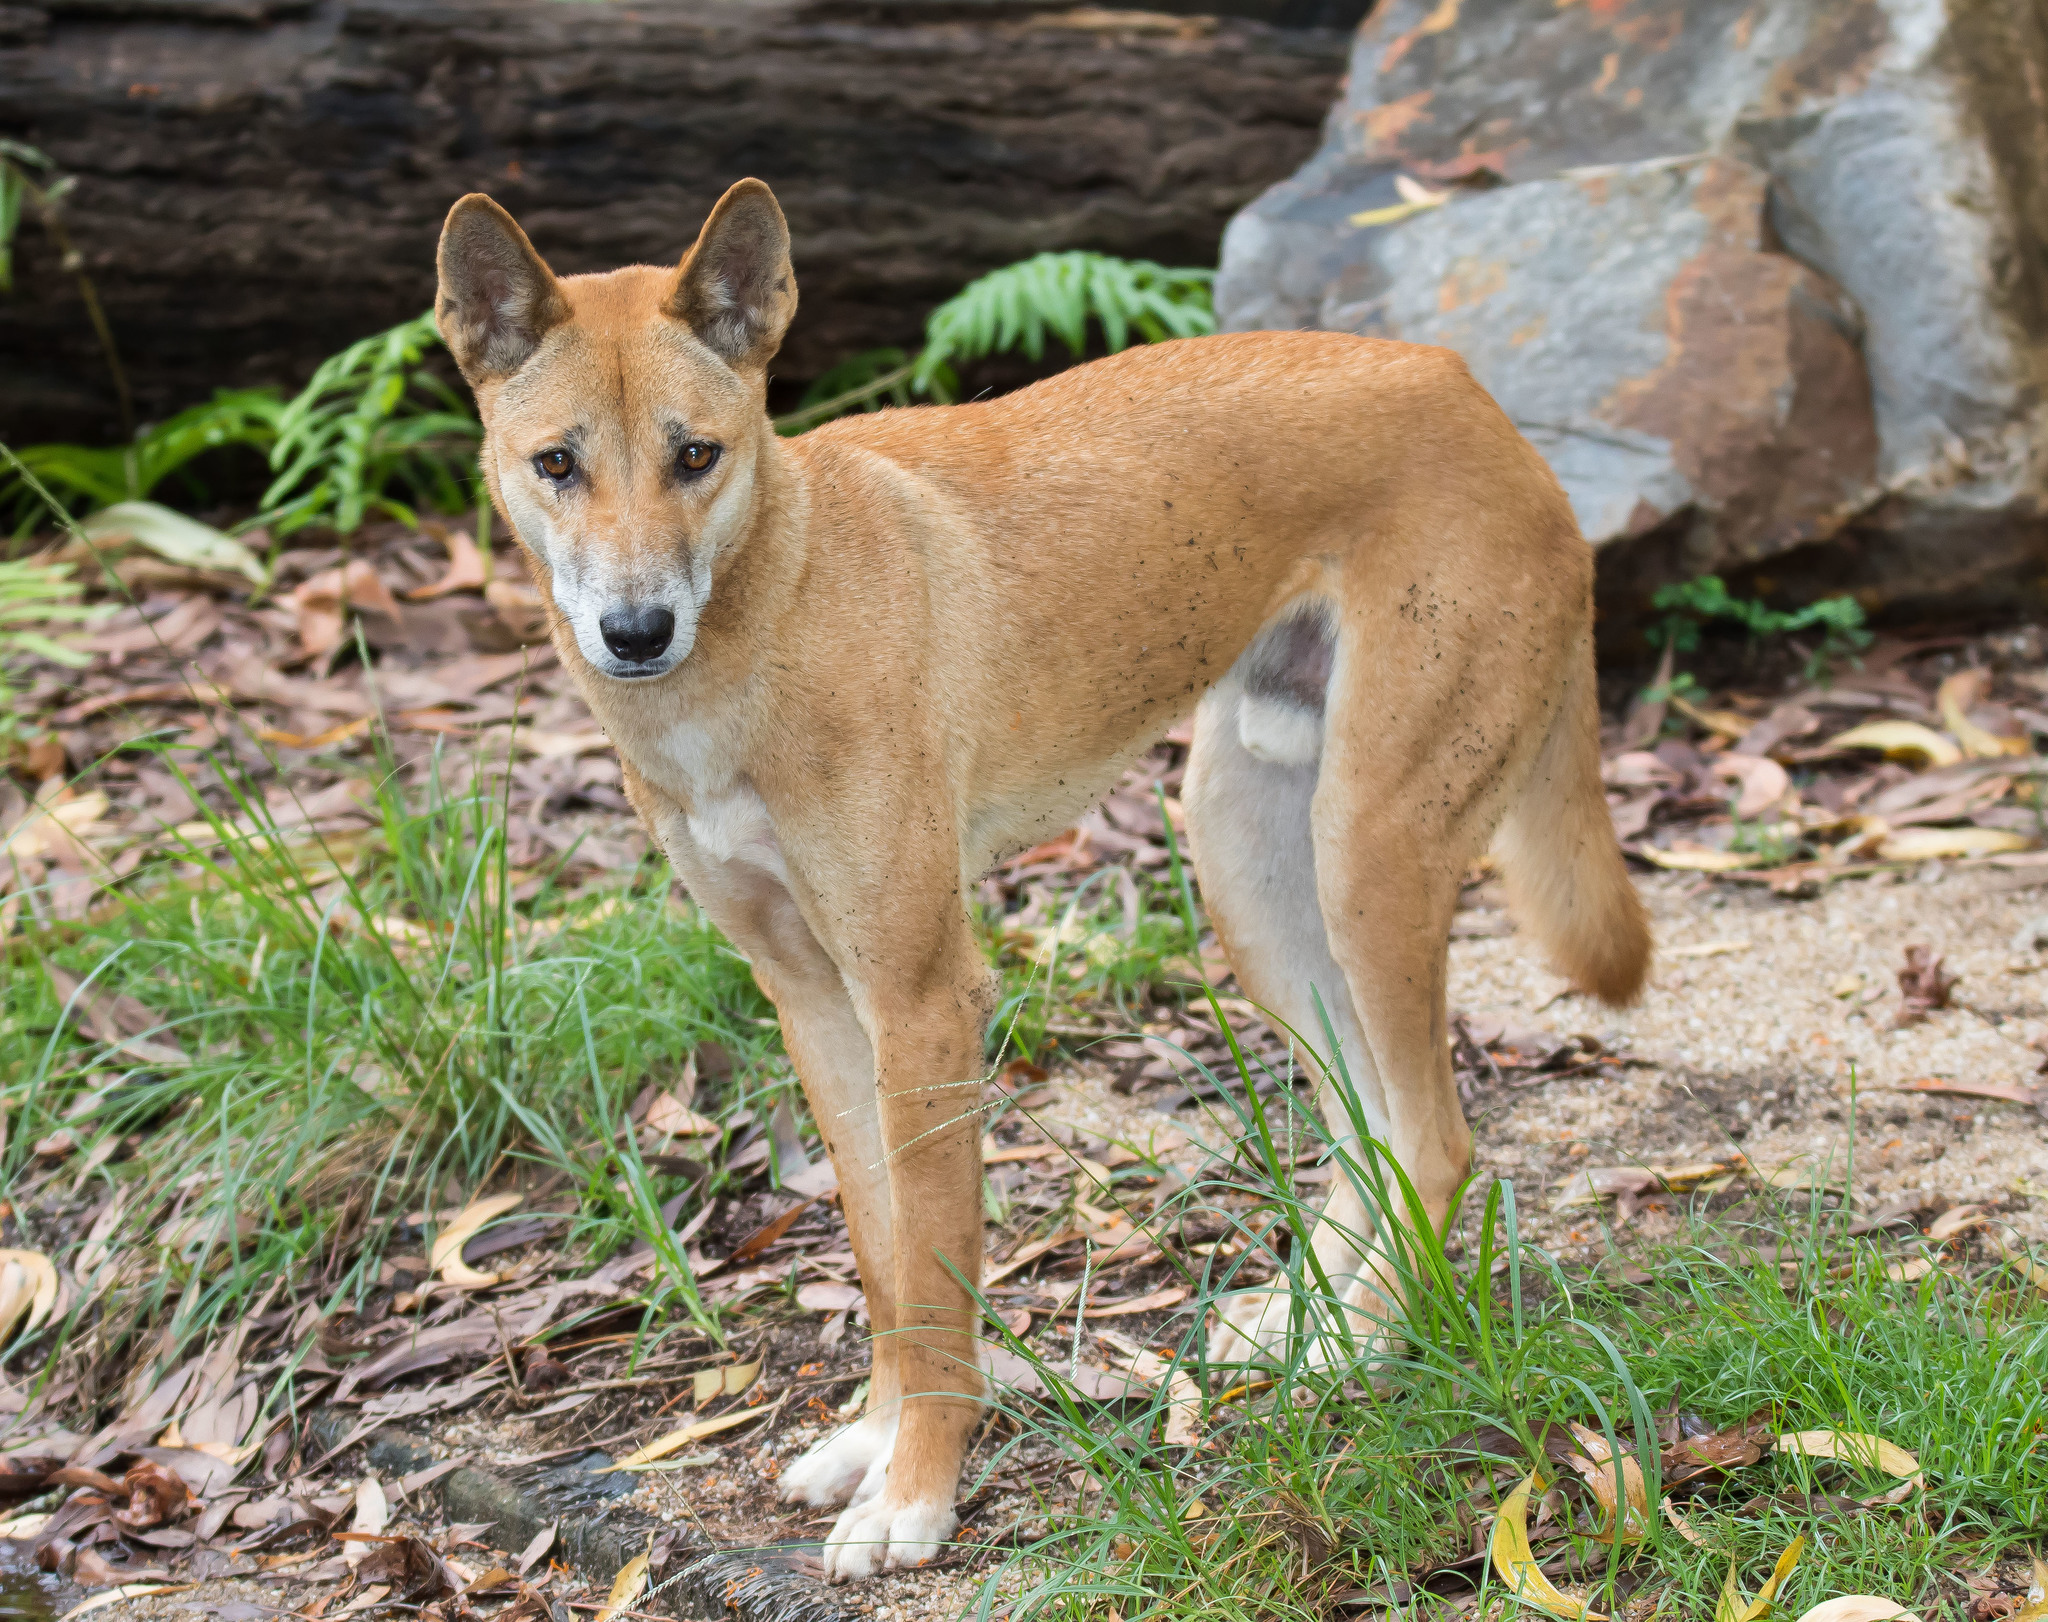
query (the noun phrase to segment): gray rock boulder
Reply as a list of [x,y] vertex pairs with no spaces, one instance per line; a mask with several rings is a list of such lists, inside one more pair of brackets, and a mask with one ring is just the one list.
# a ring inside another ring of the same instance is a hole
[[1778,558],[1862,588],[1873,605],[2001,591],[2038,576],[2048,531],[2048,10],[2020,0],[1556,0],[1386,0],[1355,36],[1349,80],[1315,158],[1236,216],[1226,233],[1217,304],[1227,328],[1323,326],[1455,347],[1556,467],[1594,544],[1617,545],[1602,574],[1653,582]]

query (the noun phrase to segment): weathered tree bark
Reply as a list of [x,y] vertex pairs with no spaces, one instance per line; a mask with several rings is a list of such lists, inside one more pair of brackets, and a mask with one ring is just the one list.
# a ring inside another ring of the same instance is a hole
[[[318,359],[431,303],[435,236],[448,205],[467,190],[487,190],[514,212],[560,271],[677,259],[724,185],[752,173],[774,184],[793,224],[802,306],[778,370],[784,390],[857,349],[916,340],[925,311],[980,272],[1041,250],[1085,247],[1176,263],[1212,264],[1224,220],[1310,153],[1343,64],[1345,35],[1238,19],[1039,9],[1026,0],[639,0],[56,0],[0,6],[0,131],[35,144],[78,180],[65,215],[111,318],[145,421],[231,385],[299,382]],[[76,291],[32,221],[23,221],[15,293],[0,299],[0,436],[105,439],[114,432],[113,394]]]

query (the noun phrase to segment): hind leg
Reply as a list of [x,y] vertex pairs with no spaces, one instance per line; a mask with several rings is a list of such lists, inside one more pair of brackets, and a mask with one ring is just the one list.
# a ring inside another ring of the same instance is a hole
[[[1331,953],[1322,923],[1313,858],[1312,807],[1318,773],[1320,717],[1306,693],[1250,692],[1235,674],[1207,695],[1198,710],[1183,799],[1189,818],[1189,842],[1209,917],[1246,993],[1320,1051],[1328,1044],[1314,1001],[1319,994],[1370,1132],[1384,1138],[1388,1118],[1380,1078],[1351,999],[1345,974]],[[1333,1323],[1335,1302],[1293,1304],[1286,1290],[1260,1289],[1235,1296],[1211,1341],[1211,1360],[1238,1363],[1276,1352],[1292,1331]],[[1373,1219],[1353,1184],[1338,1178],[1310,1243],[1336,1302],[1354,1306],[1363,1294]],[[1349,1110],[1326,1085],[1319,1100],[1335,1143],[1356,1142]],[[1317,1362],[1340,1353],[1343,1338],[1317,1333],[1309,1354]],[[1370,1341],[1375,1324],[1353,1315],[1352,1336]]]
[[[1383,1087],[1387,1146],[1414,1187],[1429,1222],[1439,1230],[1470,1170],[1471,1136],[1457,1095],[1448,1039],[1447,982],[1449,932],[1464,872],[1485,851],[1549,721],[1541,683],[1506,667],[1501,647],[1441,646],[1427,621],[1376,617],[1344,627],[1330,684],[1321,773],[1311,815],[1318,900],[1331,954],[1341,967]],[[1369,1279],[1383,1316],[1399,1306],[1399,1280],[1383,1255]],[[1518,710],[1516,699],[1534,691],[1533,714]]]

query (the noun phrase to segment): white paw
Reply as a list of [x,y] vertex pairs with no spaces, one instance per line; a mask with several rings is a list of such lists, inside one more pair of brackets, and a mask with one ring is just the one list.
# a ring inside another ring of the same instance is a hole
[[823,1561],[828,1582],[865,1578],[878,1572],[924,1564],[939,1555],[959,1525],[950,1502],[901,1504],[882,1494],[851,1506],[840,1516],[823,1548]]
[[805,1455],[781,1474],[780,1489],[782,1498],[818,1506],[833,1506],[866,1501],[880,1491],[893,1450],[897,1430],[896,1415],[870,1415],[838,1431],[812,1447]]
[[1224,1365],[1287,1363],[1297,1336],[1309,1336],[1302,1358],[1306,1367],[1320,1368],[1378,1356],[1385,1351],[1386,1335],[1381,1322],[1390,1312],[1386,1301],[1369,1280],[1350,1280],[1342,1296],[1348,1344],[1337,1314],[1324,1300],[1305,1302],[1298,1311],[1292,1293],[1287,1289],[1247,1291],[1231,1298],[1210,1338],[1208,1361]]
[[1242,1292],[1227,1301],[1209,1341],[1208,1360],[1223,1366],[1274,1362],[1283,1356],[1290,1327],[1292,1297],[1285,1289]]

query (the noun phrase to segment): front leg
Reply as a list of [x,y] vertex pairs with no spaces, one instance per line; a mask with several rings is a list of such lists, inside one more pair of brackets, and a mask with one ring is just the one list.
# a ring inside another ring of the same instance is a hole
[[624,776],[629,796],[696,902],[749,961],[757,983],[776,1008],[785,1041],[839,1181],[841,1208],[867,1297],[872,1359],[866,1410],[858,1421],[833,1433],[781,1473],[783,1496],[822,1507],[872,1498],[881,1492],[901,1413],[892,1287],[895,1251],[872,1046],[850,1000],[844,979],[813,933],[782,878],[759,862],[721,860],[697,844],[681,806],[627,765]]
[[920,944],[900,909],[867,915],[889,944],[873,941],[853,959],[848,986],[876,1053],[881,1136],[886,1157],[893,1236],[890,1287],[900,1408],[893,1451],[880,1494],[852,1505],[835,1524],[824,1552],[829,1577],[845,1580],[936,1558],[958,1525],[953,1507],[968,1443],[984,1403],[974,1295],[981,1273],[982,1223],[979,1099],[992,982],[963,915],[929,920],[936,928]]

